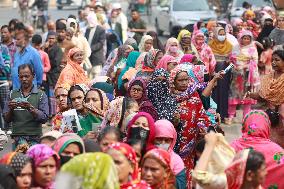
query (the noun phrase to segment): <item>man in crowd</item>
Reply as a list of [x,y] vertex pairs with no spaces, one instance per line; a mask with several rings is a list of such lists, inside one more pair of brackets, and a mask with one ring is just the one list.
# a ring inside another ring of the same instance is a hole
[[20,88],[11,91],[4,108],[4,115],[5,121],[12,124],[12,137],[14,140],[14,150],[19,145],[27,144],[30,146],[39,143],[40,137],[42,134],[42,124],[46,122],[49,114],[48,109],[48,100],[46,94],[42,91],[38,89],[36,85],[33,85],[33,81],[35,76],[35,72],[32,64],[23,64],[18,66],[18,70],[20,82]]
[[127,18],[123,12],[122,13],[122,8],[120,3],[112,3],[114,4],[112,6],[114,10],[117,10],[118,14],[118,16],[117,21],[121,24],[122,28],[122,39],[123,43],[126,41],[127,37],[128,22]]
[[10,29],[8,25],[3,25],[1,28],[1,39],[3,44],[7,46],[9,51],[10,57],[10,62],[11,68],[13,67],[14,63],[14,56],[17,50],[16,43],[17,42],[13,39],[11,30]]
[[132,15],[131,13],[132,19],[129,23],[128,26],[130,32],[134,32],[135,34],[133,38],[138,42],[136,43],[140,43],[142,37],[146,31],[147,31],[145,22],[141,19],[139,12],[136,10],[132,10]]
[[20,83],[18,75],[18,68],[20,65],[28,63],[33,65],[35,72],[34,82],[33,82],[35,86],[39,86],[42,84],[43,72],[43,68],[41,59],[39,54],[36,49],[35,49],[30,45],[28,33],[26,29],[22,29],[24,30],[19,30],[16,34],[16,38],[17,52],[15,53],[14,64],[11,75],[12,79],[13,90],[14,89],[19,89],[20,87]]

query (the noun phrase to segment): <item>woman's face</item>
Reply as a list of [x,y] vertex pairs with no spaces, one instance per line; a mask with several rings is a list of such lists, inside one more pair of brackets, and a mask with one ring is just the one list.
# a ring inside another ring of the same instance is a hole
[[81,64],[82,63],[84,58],[84,54],[83,51],[78,51],[80,52],[76,52],[73,56],[73,61],[79,64]]
[[251,37],[249,36],[243,36],[242,39],[242,45],[245,46],[250,44],[251,42]]
[[100,109],[101,109],[101,102],[99,94],[97,91],[89,91],[86,96],[85,101],[87,103],[93,104],[94,106]]
[[197,45],[202,45],[205,41],[205,40],[204,36],[200,35],[198,36],[196,36],[196,41]]
[[83,91],[79,90],[74,90],[70,95],[72,106],[74,108],[77,110],[81,110],[85,107],[83,107],[84,99],[84,95]]
[[130,97],[134,99],[135,100],[140,100],[142,98],[143,94],[143,88],[141,86],[137,85],[133,85],[130,90]]
[[149,124],[147,118],[143,116],[139,117],[134,123],[134,126],[132,127],[141,127],[147,130],[149,130]]
[[219,36],[225,36],[226,34],[224,29],[221,29],[218,33]]
[[51,157],[44,161],[36,167],[34,175],[35,182],[41,187],[45,188],[45,187],[49,186],[54,179],[56,174],[56,162],[54,158],[55,157]]
[[144,47],[146,52],[147,52],[152,48],[153,44],[153,40],[151,39],[149,39],[145,41]]
[[175,83],[174,82],[176,90],[181,91],[183,91],[187,90],[189,83],[189,77],[187,73],[188,72],[182,72],[180,73],[176,76]]
[[132,145],[132,147],[134,150],[136,154],[136,159],[138,163],[140,163],[142,155],[142,147],[141,143],[137,143],[137,144]]
[[79,144],[73,143],[72,143],[68,145],[67,146],[60,155],[65,156],[73,157],[80,154],[80,149],[78,145]]
[[68,96],[68,92],[67,90],[62,88],[57,88],[55,92],[56,102],[59,107],[60,111],[63,110],[67,109],[68,107],[67,100]]
[[108,146],[109,145],[113,143],[118,142],[117,135],[116,137],[115,133],[111,132],[112,133],[107,133],[102,139],[100,142],[100,144],[99,144],[102,150],[102,152],[105,152],[107,150]]
[[131,51],[132,53],[133,49],[130,47],[129,47],[125,50],[124,55],[124,56],[126,59]]
[[168,62],[167,66],[167,70],[169,73],[179,64],[175,61],[171,61],[173,62]]
[[17,176],[16,181],[17,181],[17,185],[19,189],[29,189],[31,184],[32,178],[32,165],[31,163],[27,163],[22,170],[19,176]]
[[267,174],[266,166],[265,163],[263,163],[260,168],[256,171],[255,172],[251,172],[250,176],[249,177],[247,172],[247,176],[246,180],[247,182],[251,182],[253,187],[256,188],[263,184],[265,180],[265,178]]
[[150,158],[146,158],[142,166],[142,179],[146,181],[146,182],[152,186],[156,185],[163,182],[163,180],[167,178],[167,175],[166,170],[156,159]]
[[120,152],[116,150],[112,149],[111,149],[107,151],[107,155],[108,154],[113,158],[114,162],[116,165],[117,170],[120,184],[124,184],[128,182],[129,180],[129,175],[134,171],[132,166],[129,160]]
[[155,67],[159,61],[160,61],[163,56],[163,52],[161,51],[159,51],[156,56],[154,62]]
[[274,54],[272,58],[272,66],[273,70],[280,72],[282,72],[283,74],[284,70],[284,60],[281,59],[278,55]]
[[281,29],[284,29],[284,17],[279,17],[277,20],[278,27]]
[[154,141],[154,143],[157,147],[167,151],[169,150],[169,147],[173,141],[173,138],[161,137],[156,137]]

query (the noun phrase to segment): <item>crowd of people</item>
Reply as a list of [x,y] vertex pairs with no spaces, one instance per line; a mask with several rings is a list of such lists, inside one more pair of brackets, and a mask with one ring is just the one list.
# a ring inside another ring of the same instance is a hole
[[[0,188],[11,189],[19,188],[64,189],[119,189],[237,189],[284,188],[283,174],[284,168],[284,15],[279,15],[270,7],[264,7],[260,10],[254,12],[249,5],[241,17],[230,21],[212,20],[207,22],[199,21],[194,24],[191,31],[185,28],[178,31],[178,36],[171,36],[164,45],[160,40],[156,32],[147,30],[147,26],[136,9],[131,11],[131,20],[127,21],[119,3],[112,3],[108,10],[98,1],[95,6],[86,6],[75,15],[47,22],[47,32],[39,34],[30,26],[16,19],[12,19],[8,24],[1,26],[0,71],[1,130],[0,135],[1,149],[8,139],[6,135],[10,135],[12,142],[12,150],[0,158]],[[236,118],[237,108],[243,112],[242,135],[230,143],[225,139],[221,123],[229,130],[233,123],[239,123]]]

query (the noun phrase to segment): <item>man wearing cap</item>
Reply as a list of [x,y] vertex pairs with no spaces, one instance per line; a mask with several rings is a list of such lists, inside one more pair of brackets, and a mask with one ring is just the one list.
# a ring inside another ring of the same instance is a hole
[[121,24],[122,28],[122,39],[123,43],[125,42],[128,37],[127,38],[128,23],[127,18],[123,12],[122,13],[122,8],[120,3],[113,3],[112,7],[113,9],[118,11],[118,14],[117,21]]

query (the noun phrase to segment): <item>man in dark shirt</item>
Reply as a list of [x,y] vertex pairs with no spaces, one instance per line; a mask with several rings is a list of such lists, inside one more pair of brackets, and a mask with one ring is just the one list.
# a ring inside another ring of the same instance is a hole
[[18,70],[21,88],[13,90],[10,93],[4,108],[4,115],[5,121],[9,123],[12,122],[12,135],[11,135],[14,140],[13,147],[13,151],[19,146],[26,145],[31,146],[35,144],[39,143],[42,132],[42,124],[47,121],[49,112],[48,101],[46,94],[33,85],[33,80],[35,76],[34,67],[30,64],[23,64],[18,67]]
[[129,23],[128,25],[129,29],[130,32],[134,32],[135,34],[133,38],[137,41],[138,45],[140,42],[142,37],[147,30],[146,29],[146,25],[144,21],[140,18],[140,15],[138,11],[136,10],[132,10],[132,19]]

